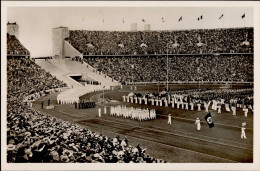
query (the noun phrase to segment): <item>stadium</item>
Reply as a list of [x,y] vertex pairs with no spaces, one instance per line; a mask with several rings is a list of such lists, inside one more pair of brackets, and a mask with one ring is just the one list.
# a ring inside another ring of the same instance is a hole
[[[71,29],[66,26],[51,27],[52,54],[48,56],[34,57],[24,44],[19,40],[19,36],[22,32],[18,22],[7,22],[7,163],[253,163],[254,105],[254,27],[210,28],[200,28],[161,30],[153,30],[146,18],[139,17],[144,30],[137,30],[137,22],[129,24],[131,30],[97,30]],[[202,22],[206,16],[202,14],[195,17],[196,22]],[[246,20],[247,13],[242,13],[237,17],[242,21]],[[185,17],[179,15],[176,22],[184,22]],[[158,22],[167,22],[167,17],[160,17]],[[221,14],[217,20],[223,20],[226,14]],[[125,17],[121,23],[127,22]]]

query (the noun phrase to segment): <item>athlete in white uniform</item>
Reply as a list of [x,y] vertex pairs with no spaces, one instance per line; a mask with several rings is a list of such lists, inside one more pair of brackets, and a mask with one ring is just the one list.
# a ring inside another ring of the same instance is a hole
[[244,108],[243,110],[245,115],[243,116],[246,117],[247,117],[248,112],[248,108]]
[[233,115],[236,115],[236,107],[234,106],[232,106],[231,109],[233,113]]
[[98,111],[98,116],[101,117],[101,108],[99,108]]
[[198,111],[201,111],[201,104],[199,103],[197,105],[198,107]]
[[169,114],[168,117],[168,123],[166,123],[171,125],[171,114]]
[[241,139],[248,139],[246,138],[245,129],[246,129],[244,125],[243,125],[241,129]]
[[194,103],[192,102],[190,102],[191,110],[194,110]]
[[200,131],[201,127],[200,120],[198,117],[195,122],[195,126],[196,125],[198,131]]
[[208,107],[209,107],[208,103],[204,102],[205,112],[208,112]]

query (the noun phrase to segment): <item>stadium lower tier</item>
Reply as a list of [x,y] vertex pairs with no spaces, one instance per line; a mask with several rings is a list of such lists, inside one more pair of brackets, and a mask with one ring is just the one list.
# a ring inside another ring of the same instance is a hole
[[167,81],[167,65],[168,67],[168,72],[169,82],[176,81],[206,81],[210,82],[217,81],[222,81],[249,82],[253,81],[253,54],[236,55],[229,54],[227,55],[209,55],[187,56],[179,56],[169,55],[168,57],[165,55],[143,56],[108,56],[110,57],[102,56],[85,56],[85,61],[96,69],[105,73],[114,79],[122,83],[133,82],[150,82]]

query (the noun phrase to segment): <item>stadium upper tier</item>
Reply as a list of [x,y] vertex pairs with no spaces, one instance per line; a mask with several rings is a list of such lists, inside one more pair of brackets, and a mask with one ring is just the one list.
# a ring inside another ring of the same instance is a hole
[[209,29],[191,30],[169,31],[139,31],[135,32],[123,31],[94,31],[78,30],[70,31],[70,37],[66,39],[71,45],[84,55],[129,55],[152,54],[174,54],[197,54],[220,53],[253,53],[253,28],[230,28],[228,29]]
[[7,55],[30,55],[30,53],[21,43],[16,37],[17,36],[11,35],[10,36],[7,32]]

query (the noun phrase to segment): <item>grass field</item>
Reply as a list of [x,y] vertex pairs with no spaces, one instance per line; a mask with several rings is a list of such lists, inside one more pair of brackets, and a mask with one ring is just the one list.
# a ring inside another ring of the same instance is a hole
[[[205,110],[200,112],[196,111],[185,110],[168,107],[160,107],[128,103],[122,101],[122,96],[127,95],[130,91],[130,86],[124,86],[123,89],[117,89],[113,91],[106,91],[104,94],[105,99],[112,99],[116,102],[102,103],[98,103],[96,108],[88,109],[75,109],[73,105],[57,105],[56,100],[57,92],[35,101],[33,106],[37,109],[49,115],[58,117],[71,122],[79,124],[87,128],[112,137],[119,135],[122,137],[127,136],[130,144],[135,145],[139,143],[143,147],[147,148],[147,153],[154,157],[177,163],[191,163],[212,162],[216,163],[220,162],[224,163],[243,162],[253,162],[253,116],[250,111],[247,118],[245,118],[242,110],[238,110],[237,115],[233,117],[232,113],[222,112],[222,114],[217,114],[216,111],[210,110],[214,121],[215,127],[210,129],[203,118],[206,114]],[[103,114],[101,118],[98,117],[98,108],[102,108],[102,113],[104,107],[119,105],[147,108],[152,108],[156,109],[157,116],[156,120],[145,121],[141,122],[112,116]],[[146,85],[142,86],[137,86],[136,93],[158,92],[158,85]],[[103,96],[103,92],[94,92],[81,97],[83,99],[101,101]],[[247,122],[246,134],[248,139],[240,139],[240,127],[242,122]],[[55,105],[55,109],[41,109],[40,104],[42,100],[47,104],[47,99],[51,99],[51,103]],[[198,88],[198,85],[171,85],[170,89],[193,88]],[[202,118],[202,127],[201,131],[197,131],[194,122],[197,117]],[[167,125],[167,116],[170,112],[173,116],[172,125]],[[211,88],[218,89],[219,85],[210,85]],[[243,88],[243,86],[232,85],[232,88]],[[160,85],[160,91],[164,90],[165,85]],[[209,87],[209,85],[201,85],[201,87]]]

